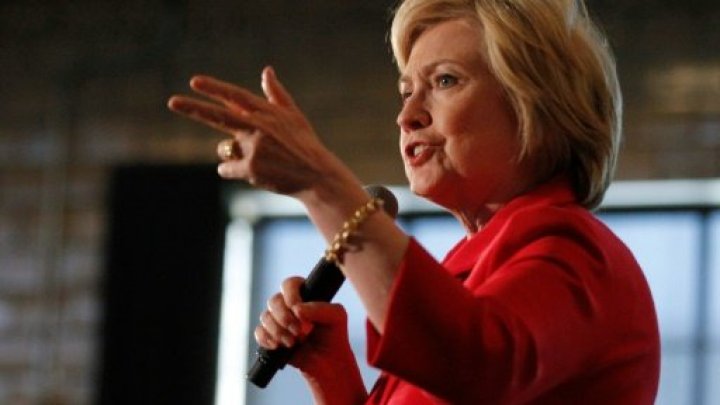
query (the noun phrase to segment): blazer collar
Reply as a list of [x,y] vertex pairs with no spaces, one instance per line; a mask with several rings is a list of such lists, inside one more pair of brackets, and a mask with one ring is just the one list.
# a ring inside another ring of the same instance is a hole
[[556,206],[570,204],[576,204],[577,200],[568,179],[562,176],[541,184],[521,195],[517,196],[496,212],[480,231],[459,241],[446,255],[443,264],[453,275],[463,278],[463,273],[469,272],[477,262],[479,257],[501,229],[506,220],[518,210],[523,209],[547,206]]

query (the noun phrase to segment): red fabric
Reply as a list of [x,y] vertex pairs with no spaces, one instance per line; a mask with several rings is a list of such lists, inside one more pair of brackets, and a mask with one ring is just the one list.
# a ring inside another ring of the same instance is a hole
[[495,214],[482,230],[453,248],[441,265],[413,240],[407,251],[393,287],[385,331],[382,336],[368,323],[368,361],[383,371],[366,404],[652,404],[656,395],[659,373],[659,336],[653,302],[645,279],[633,256],[621,241],[589,212],[577,204],[566,181],[555,181],[515,199]]

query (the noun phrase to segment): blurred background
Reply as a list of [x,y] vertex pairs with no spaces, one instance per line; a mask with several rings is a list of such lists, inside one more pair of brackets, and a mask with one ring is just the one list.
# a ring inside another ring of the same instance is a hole
[[[325,141],[367,183],[404,184],[401,164],[397,157],[395,117],[398,107],[395,70],[385,37],[393,1],[367,0],[159,1],[39,1],[4,1],[0,6],[0,404],[68,404],[111,403],[104,391],[115,375],[104,366],[113,362],[111,331],[116,330],[106,319],[124,306],[120,292],[131,294],[143,285],[149,296],[168,279],[161,277],[150,283],[142,277],[114,282],[124,268],[137,268],[111,259],[125,256],[119,245],[147,235],[157,216],[174,214],[166,229],[191,221],[195,209],[226,202],[224,186],[214,179],[215,147],[221,136],[170,114],[164,106],[169,95],[187,91],[187,79],[194,73],[209,73],[257,90],[262,66],[272,64]],[[715,0],[589,0],[588,5],[606,31],[616,51],[625,99],[625,137],[617,177],[622,180],[716,178],[720,174],[720,3]],[[137,222],[124,221],[117,208],[156,194],[160,183],[170,192]],[[219,312],[212,305],[221,294],[210,292],[200,298],[210,309],[204,312],[189,304],[184,313],[213,325]],[[222,245],[223,209],[209,213],[206,249]],[[218,287],[219,269],[203,282],[187,281],[200,286]],[[201,249],[203,245],[182,245],[186,240],[166,242],[176,250]],[[127,338],[142,346],[143,328]],[[177,301],[199,302],[194,294],[177,295]],[[218,338],[211,326],[204,344]],[[214,358],[205,367],[214,371]],[[139,400],[132,403],[162,403]]]

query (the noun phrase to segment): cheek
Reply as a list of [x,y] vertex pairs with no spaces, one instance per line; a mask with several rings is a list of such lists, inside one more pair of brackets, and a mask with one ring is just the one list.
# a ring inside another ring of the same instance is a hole
[[506,114],[497,115],[481,111],[467,111],[462,114],[458,114],[452,122],[448,124],[448,153],[453,159],[459,170],[466,172],[491,168],[500,169],[504,166],[513,164],[519,152],[519,145],[516,133],[516,128],[513,124],[511,117]]
[[483,141],[491,144],[497,142],[502,144],[513,143],[517,136],[518,126],[513,108],[502,95],[495,92],[488,92],[481,95],[476,95],[466,102],[458,104],[458,108],[452,113],[453,133],[476,134],[487,139]]

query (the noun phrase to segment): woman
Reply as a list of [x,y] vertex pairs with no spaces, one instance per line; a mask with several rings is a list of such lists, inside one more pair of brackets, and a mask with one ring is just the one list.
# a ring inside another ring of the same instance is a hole
[[232,135],[219,145],[219,175],[297,198],[330,245],[327,257],[338,261],[366,308],[368,320],[368,362],[384,372],[373,389],[367,394],[349,347],[344,310],[337,304],[300,302],[298,288],[302,278],[287,279],[280,293],[271,298],[255,333],[258,343],[268,348],[301,344],[291,363],[302,371],[318,403],[335,404],[575,404],[652,404],[656,395],[659,367],[658,329],[652,301],[643,273],[626,247],[589,212],[599,204],[611,178],[620,137],[621,102],[612,57],[579,0],[406,0],[397,9],[390,34],[400,73],[399,88],[403,103],[398,119],[400,150],[411,191],[447,208],[463,225],[468,233],[439,264],[414,239],[403,233],[366,193],[350,170],[323,146],[270,67],[262,72],[263,97],[209,77],[197,76],[191,80],[192,89],[217,101],[218,105],[178,95],[169,101],[170,108]]

